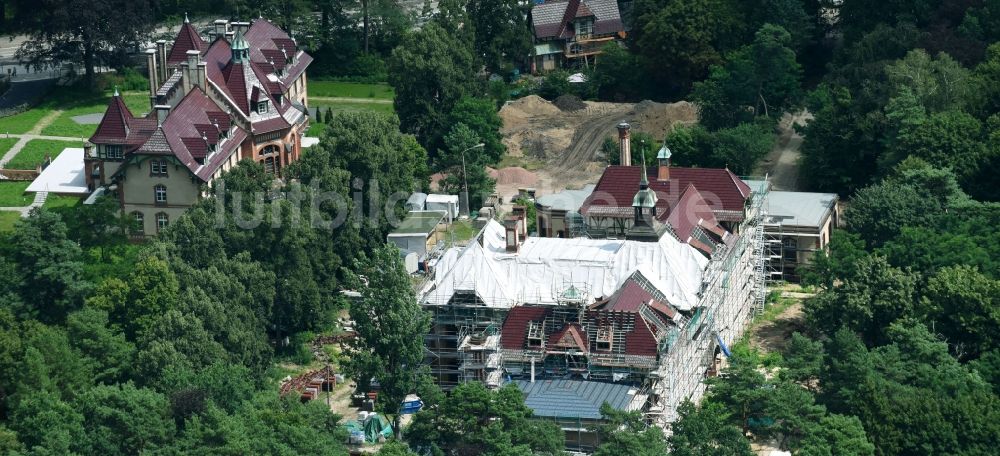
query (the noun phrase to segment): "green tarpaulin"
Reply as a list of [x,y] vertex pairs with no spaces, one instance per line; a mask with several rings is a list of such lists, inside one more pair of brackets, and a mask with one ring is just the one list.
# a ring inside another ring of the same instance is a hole
[[376,415],[376,416],[367,420],[364,425],[365,440],[370,443],[375,443],[379,441],[379,437],[389,438],[392,437],[393,433],[390,423],[380,415]]

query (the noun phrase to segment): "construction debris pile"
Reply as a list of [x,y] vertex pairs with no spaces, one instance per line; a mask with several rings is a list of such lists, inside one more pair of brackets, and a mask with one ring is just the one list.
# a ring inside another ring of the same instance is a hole
[[337,380],[332,367],[327,366],[323,368],[307,372],[296,377],[288,379],[282,382],[278,393],[283,397],[295,392],[299,393],[300,397],[303,402],[319,398],[319,393],[332,391],[336,385]]

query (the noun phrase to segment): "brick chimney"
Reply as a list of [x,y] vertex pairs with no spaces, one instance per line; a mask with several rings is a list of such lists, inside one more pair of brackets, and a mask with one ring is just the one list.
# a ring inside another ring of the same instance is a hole
[[214,39],[221,36],[225,36],[228,31],[229,33],[229,22],[224,19],[218,19],[214,21],[213,28],[212,39]]
[[517,253],[524,238],[525,225],[523,216],[517,215],[512,215],[507,217],[504,221],[506,236],[506,252]]
[[201,61],[200,55],[200,51],[196,50],[188,50],[186,53],[187,61],[181,64],[184,71],[185,87],[189,89],[193,86],[197,86],[206,91],[206,79],[207,69],[206,62]]
[[162,104],[154,105],[154,109],[156,114],[157,122],[158,126],[162,126],[163,123],[170,112],[171,106]]
[[167,59],[166,40],[160,40],[156,41],[156,47],[158,55],[158,62],[160,73],[160,79],[161,85],[165,82],[169,76],[169,71],[167,65]]
[[154,103],[157,90],[159,86],[159,72],[157,66],[157,50],[152,48],[145,50],[147,58],[148,75],[149,83],[150,96]]
[[670,179],[669,174],[670,159],[672,154],[664,141],[664,144],[659,151],[657,156],[658,166],[657,181],[667,181]]
[[617,127],[619,134],[620,162],[620,166],[631,166],[630,130],[632,126],[623,120]]

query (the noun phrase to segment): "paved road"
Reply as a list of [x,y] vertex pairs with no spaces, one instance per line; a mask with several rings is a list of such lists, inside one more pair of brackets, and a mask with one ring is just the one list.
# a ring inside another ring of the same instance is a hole
[[796,191],[800,189],[799,175],[801,154],[800,150],[804,138],[794,130],[794,124],[803,125],[813,118],[810,113],[804,111],[796,114],[785,114],[779,124],[779,133],[778,140],[774,148],[758,166],[753,175],[762,176],[766,173],[770,178],[774,190],[791,191]]

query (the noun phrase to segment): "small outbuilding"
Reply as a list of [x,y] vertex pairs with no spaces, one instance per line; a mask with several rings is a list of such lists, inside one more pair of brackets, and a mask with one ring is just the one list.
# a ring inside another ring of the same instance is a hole
[[425,193],[418,192],[414,192],[409,197],[405,204],[407,211],[421,211],[425,210],[425,206],[428,195]]
[[839,199],[838,194],[799,192],[771,191],[768,196],[768,216],[765,226],[765,234],[769,239],[771,247],[772,270],[780,274],[782,280],[798,281],[799,277],[798,267],[807,264],[815,253],[825,248],[829,244],[831,231],[840,225]]
[[428,253],[444,236],[447,213],[443,211],[413,211],[408,214],[405,220],[387,236],[387,242],[393,243],[403,251],[409,253],[415,253],[422,262]]
[[427,211],[445,211],[449,223],[453,220],[458,217],[459,211],[459,198],[457,195],[437,194],[430,194],[426,196],[424,209]]

